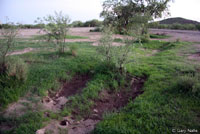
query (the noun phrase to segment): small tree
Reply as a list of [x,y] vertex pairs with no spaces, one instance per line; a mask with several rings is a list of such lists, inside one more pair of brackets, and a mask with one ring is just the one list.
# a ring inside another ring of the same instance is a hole
[[4,74],[6,71],[6,56],[8,53],[10,49],[16,42],[15,40],[18,33],[18,29],[10,23],[11,24],[7,23],[7,24],[11,26],[3,28],[0,31],[0,37],[1,35],[0,44],[0,74]]
[[103,34],[100,40],[99,46],[97,48],[97,52],[101,55],[99,56],[103,56],[102,60],[107,62],[109,64],[113,64],[114,62],[115,67],[118,68],[119,71],[122,75],[124,72],[124,64],[130,62],[129,57],[130,53],[132,50],[133,43],[133,39],[130,39],[130,37],[124,37],[123,42],[124,43],[118,46],[113,46],[113,32],[112,34],[113,28],[110,26],[104,28]]
[[57,13],[56,11],[55,14],[56,15],[48,15],[47,17],[43,17],[43,19],[39,18],[38,18],[36,22],[40,24],[43,24],[44,26],[41,30],[47,35],[43,36],[46,37],[47,41],[50,42],[54,43],[57,48],[57,46],[59,47],[59,51],[60,53],[64,53],[64,49],[65,41],[69,28],[70,19],[69,18],[67,15],[63,15],[62,12]]
[[97,48],[97,52],[101,54],[102,56],[103,54],[102,60],[108,62],[106,63],[111,63],[113,59],[112,59],[114,55],[114,50],[112,45],[113,41],[112,35],[113,35],[111,28],[112,27],[108,27],[104,28],[102,36],[100,40],[99,40],[100,42],[98,47]]

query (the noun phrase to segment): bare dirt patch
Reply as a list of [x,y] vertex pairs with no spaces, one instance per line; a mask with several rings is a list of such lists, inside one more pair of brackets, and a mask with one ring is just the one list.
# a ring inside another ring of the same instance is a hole
[[200,31],[184,30],[178,30],[162,29],[150,29],[150,31],[149,29],[150,33],[157,34],[163,34],[171,36],[172,37],[170,37],[166,39],[160,39],[158,40],[171,41],[176,41],[178,39],[182,41],[195,42],[200,42]]
[[92,131],[97,123],[102,120],[103,114],[106,112],[112,112],[117,111],[121,108],[125,106],[130,100],[134,100],[137,96],[143,93],[144,92],[140,89],[142,88],[146,78],[132,78],[131,83],[130,90],[122,89],[119,91],[118,92],[112,91],[103,90],[99,95],[100,97],[100,99],[96,100],[94,100],[95,105],[91,108],[91,112],[89,116],[79,121],[75,121],[74,122],[73,117],[68,118],[60,122],[61,125],[64,124],[68,130],[68,134],[86,134]]
[[[180,39],[182,41],[196,42],[200,42],[200,31],[182,30],[178,30],[160,29],[150,29],[150,33],[157,34],[162,34],[169,35],[172,37],[165,39],[158,39],[160,40],[171,41],[175,41],[178,39]],[[66,41],[69,42],[85,42],[83,41],[90,42],[97,42],[101,37],[101,33],[99,32],[90,32],[91,29],[95,29],[93,27],[89,27],[83,28],[79,27],[81,28],[70,28],[69,33],[70,35],[74,35],[88,37],[88,39],[71,39]],[[30,38],[34,36],[35,35],[40,35],[45,33],[39,33],[40,30],[38,29],[22,29],[21,28],[19,37],[28,38]],[[114,38],[123,38],[123,36],[121,35],[114,35]]]
[[[134,100],[137,96],[143,93],[142,88],[146,79],[147,78],[137,78],[135,77],[131,79],[129,90],[123,89],[119,91],[111,91],[103,90],[103,91],[99,93],[100,99],[94,100],[95,105],[91,108],[91,112],[89,116],[84,118],[80,120],[76,120],[74,116],[76,116],[75,115],[64,117],[63,120],[59,121],[53,121],[50,123],[45,127],[39,130],[38,130],[36,134],[43,134],[51,131],[54,134],[58,133],[60,131],[67,131],[64,133],[73,134],[87,134],[91,132],[95,127],[95,126],[98,122],[102,120],[102,117],[105,112],[111,112],[116,111],[125,106],[130,100]],[[85,76],[87,80],[87,78],[89,77]],[[67,85],[72,85],[68,83]],[[75,78],[72,79],[76,79],[76,76]],[[69,95],[68,93],[67,96]]]
[[200,44],[196,44],[194,45],[193,46],[193,47],[195,51],[195,52],[191,54],[191,53],[186,55],[188,55],[188,58],[189,60],[200,61]]
[[188,59],[192,60],[196,60],[200,61],[200,51],[198,52],[197,52],[188,56]]
[[12,55],[19,55],[24,54],[30,52],[34,50],[33,48],[27,48],[19,51],[15,51],[7,54],[7,56]]
[[69,82],[64,83],[62,90],[58,93],[58,97],[65,96],[63,97],[68,97],[81,92],[81,90],[85,87],[86,87],[87,82],[89,81],[91,77],[88,75],[78,75],[74,76]]
[[62,108],[68,101],[68,97],[73,95],[81,93],[81,90],[85,87],[86,87],[87,82],[92,78],[88,75],[76,75],[69,81],[61,83],[63,84],[63,85],[60,91],[56,93],[53,93],[49,92],[47,96],[42,100],[43,109],[50,110],[54,112],[58,112],[58,111],[62,110]]
[[102,115],[106,112],[109,112],[116,111],[123,107],[131,100],[133,100],[138,96],[144,92],[141,89],[143,86],[145,79],[143,78],[132,78],[131,83],[131,85],[130,90],[125,89],[121,89],[119,92],[107,91],[106,90],[102,91],[99,95],[100,95],[100,99],[95,101],[95,104],[93,108],[92,109],[92,113],[90,117],[89,118],[93,119],[100,120],[102,119]]

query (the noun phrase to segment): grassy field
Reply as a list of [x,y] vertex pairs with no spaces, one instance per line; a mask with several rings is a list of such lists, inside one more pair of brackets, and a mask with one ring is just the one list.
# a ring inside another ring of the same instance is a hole
[[[102,120],[98,123],[92,133],[99,134],[171,134],[172,130],[189,129],[199,129],[200,97],[200,84],[199,86],[200,76],[199,69],[200,65],[188,60],[182,53],[186,51],[191,51],[191,43],[183,42],[174,42],[150,41],[149,43],[139,44],[134,44],[132,48],[132,55],[129,57],[133,62],[126,64],[125,67],[129,75],[140,78],[145,77],[147,78],[142,89],[145,92],[134,100],[130,100],[128,104],[117,112],[113,112],[105,113]],[[31,96],[35,96],[43,97],[48,95],[47,91],[55,93],[59,90],[63,82],[71,80],[76,75],[87,75],[91,77],[86,86],[81,93],[69,97],[70,103],[66,105],[61,111],[55,113],[50,110],[50,116],[45,116],[45,112],[38,109],[34,110],[32,108],[28,109],[24,115],[20,116],[12,116],[8,117],[0,116],[0,133],[7,134],[15,133],[16,134],[35,134],[36,130],[40,129],[53,119],[59,120],[65,116],[72,115],[75,110],[79,111],[75,118],[81,119],[89,114],[92,106],[95,104],[95,100],[99,99],[99,93],[104,90],[117,92],[122,89],[126,88],[125,84],[130,83],[124,77],[119,74],[113,66],[108,66],[108,64],[101,61],[101,55],[96,56],[96,46],[92,46],[91,43],[84,42],[70,43],[66,43],[66,54],[60,54],[56,52],[54,46],[46,43],[21,40],[19,39],[16,45],[11,51],[20,50],[27,48],[33,48],[36,50],[22,55],[10,56],[8,57],[21,58],[27,64],[28,68],[27,79],[23,82],[16,81],[14,78],[0,76],[0,106],[2,112],[11,103],[17,101],[20,97],[25,96],[28,92]],[[76,46],[77,56],[73,56],[69,50],[69,46]],[[1,129],[1,126],[9,126],[10,129]],[[73,39],[79,37],[68,37]],[[121,82],[118,84],[116,78]]]

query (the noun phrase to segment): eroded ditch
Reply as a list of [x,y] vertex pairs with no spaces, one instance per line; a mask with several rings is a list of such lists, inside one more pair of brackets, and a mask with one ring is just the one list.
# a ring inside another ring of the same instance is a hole
[[[44,128],[41,129],[37,131],[37,134],[43,134],[46,132],[50,131],[55,134],[60,132],[60,130],[68,132],[68,134],[85,134],[89,133],[94,129],[95,125],[103,119],[103,114],[106,112],[114,112],[119,110],[119,109],[124,107],[130,100],[134,100],[137,96],[143,93],[142,88],[146,79],[146,78],[131,77],[129,87],[130,89],[128,90],[124,88],[118,91],[104,90],[99,93],[99,97],[100,99],[93,100],[95,104],[91,107],[90,111],[89,116],[84,117],[80,120],[76,120],[76,115],[66,116],[68,117],[63,117],[63,119],[59,121],[55,121],[55,120],[50,123]],[[61,110],[63,105],[64,105],[69,102],[68,101],[67,97],[72,96],[78,94],[80,94],[82,89],[86,87],[87,83],[91,78],[90,76],[86,75],[76,75],[72,80],[63,84],[63,86],[62,90],[55,94],[51,94],[50,96],[55,104],[53,105],[60,105],[57,108]],[[62,104],[60,103],[58,102],[62,102]],[[76,114],[78,115],[78,111]],[[62,98],[64,99],[59,99]]]

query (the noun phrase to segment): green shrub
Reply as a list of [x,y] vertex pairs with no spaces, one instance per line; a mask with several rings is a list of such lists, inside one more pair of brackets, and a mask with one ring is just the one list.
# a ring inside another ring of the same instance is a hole
[[7,74],[9,77],[13,77],[21,81],[25,81],[27,79],[27,75],[28,69],[27,65],[22,59],[16,58],[9,58],[6,64],[7,70]]
[[198,24],[197,26],[196,24],[196,29],[200,31],[200,24]]
[[200,96],[200,83],[199,85],[200,77],[198,75],[192,76],[194,75],[186,75],[184,76],[180,76],[173,82],[172,89],[175,92],[177,92],[185,94],[190,95]]
[[102,32],[102,28],[98,27],[97,27],[94,29],[90,30],[90,32]]
[[150,37],[149,34],[146,34],[142,36],[141,39],[141,43],[148,43],[150,41]]
[[69,46],[69,47],[71,54],[71,55],[76,56],[77,56],[77,46],[73,45]]

